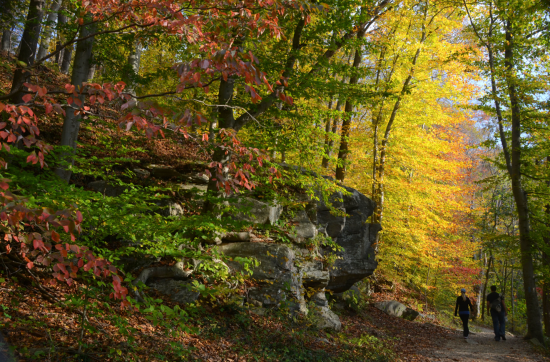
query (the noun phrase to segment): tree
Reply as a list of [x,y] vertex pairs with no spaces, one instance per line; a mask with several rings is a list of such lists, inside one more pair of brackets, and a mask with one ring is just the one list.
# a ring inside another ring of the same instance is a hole
[[[81,95],[80,97],[73,97],[71,101],[79,108],[75,109],[69,107],[66,111],[60,145],[72,148],[71,152],[66,152],[62,158],[63,164],[56,170],[56,174],[65,181],[68,182],[72,173],[71,169],[74,162],[74,153],[76,152],[78,135],[80,126],[81,112],[79,109],[82,105],[85,97]],[[73,69],[71,79],[71,85],[82,93],[83,89],[83,85],[88,79],[89,73],[91,66],[94,37],[89,35],[94,35],[97,26],[92,21],[91,15],[84,18],[85,24],[80,30],[79,37],[86,40],[78,42],[76,49]]]
[[40,43],[40,47],[37,54],[36,58],[39,59],[43,58],[48,52],[50,42],[53,30],[53,24],[57,22],[58,17],[58,13],[61,5],[62,0],[53,0],[48,11],[48,15],[46,24],[42,32],[42,35]]
[[[533,246],[534,240],[531,223],[529,202],[524,185],[523,175],[525,175],[525,160],[522,155],[525,148],[523,133],[525,129],[524,115],[526,111],[521,99],[533,91],[525,82],[530,76],[524,77],[523,65],[526,59],[537,57],[537,51],[529,52],[525,49],[536,49],[536,39],[533,35],[540,33],[542,29],[537,29],[538,24],[532,21],[533,12],[541,11],[540,4],[533,2],[516,3],[512,6],[506,2],[490,1],[481,5],[488,16],[484,15],[482,20],[476,18],[470,13],[468,5],[464,1],[473,31],[486,51],[488,62],[487,72],[491,82],[491,98],[498,123],[500,140],[505,161],[505,166],[510,180],[518,217],[519,234],[524,291],[527,305],[528,330],[526,338],[536,338],[544,344],[541,320],[535,281],[535,272],[533,258]],[[507,117],[501,106],[501,100],[504,96],[508,110]],[[510,137],[505,133],[506,124],[510,124],[511,132]]]
[[11,95],[10,102],[14,104],[18,104],[23,102],[24,91],[23,86],[30,74],[27,68],[33,64],[39,39],[41,26],[45,3],[45,0],[31,0],[29,4],[29,8],[21,41],[21,47],[18,58],[18,65],[14,73],[10,95]]

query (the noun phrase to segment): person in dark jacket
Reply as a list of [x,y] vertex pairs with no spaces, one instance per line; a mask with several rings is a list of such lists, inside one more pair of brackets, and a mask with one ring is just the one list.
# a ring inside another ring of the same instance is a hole
[[505,318],[507,315],[507,308],[504,302],[504,296],[496,292],[497,288],[494,284],[491,288],[491,293],[487,295],[486,302],[487,300],[487,308],[490,312],[492,318],[495,336],[495,341],[506,340],[505,333]]
[[472,304],[470,300],[466,295],[466,289],[462,288],[461,291],[461,296],[457,297],[455,311],[454,315],[457,316],[457,310],[463,324],[463,335],[466,340],[469,335],[468,321],[470,317],[470,312],[473,312],[473,308]]

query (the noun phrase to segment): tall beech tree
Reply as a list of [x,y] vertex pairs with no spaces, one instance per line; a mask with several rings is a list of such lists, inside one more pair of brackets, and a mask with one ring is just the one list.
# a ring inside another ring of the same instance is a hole
[[[512,4],[493,0],[476,4],[475,9],[464,1],[473,31],[486,52],[487,60],[486,72],[490,80],[490,97],[498,124],[499,135],[507,173],[510,181],[518,217],[519,237],[524,291],[527,307],[527,317],[528,329],[526,338],[536,338],[543,344],[544,340],[535,278],[534,251],[535,236],[531,223],[531,208],[525,185],[525,176],[529,174],[527,163],[523,154],[526,149],[525,133],[530,134],[527,124],[526,115],[532,102],[532,95],[539,92],[532,87],[539,82],[533,82],[535,75],[524,70],[526,61],[541,61],[537,49],[539,47],[540,35],[544,31],[539,22],[533,20],[533,13],[544,17],[544,8],[540,3],[531,1]],[[472,14],[471,8],[477,10],[480,6],[481,15]],[[501,102],[505,105],[503,110]]]

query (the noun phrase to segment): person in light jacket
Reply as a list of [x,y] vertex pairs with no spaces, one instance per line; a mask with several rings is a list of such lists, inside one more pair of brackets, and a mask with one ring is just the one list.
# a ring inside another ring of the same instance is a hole
[[463,335],[466,340],[469,335],[468,321],[470,317],[470,313],[473,312],[473,308],[472,304],[470,300],[466,295],[466,289],[462,288],[461,291],[461,296],[457,297],[455,311],[454,315],[457,316],[457,310],[463,324]]

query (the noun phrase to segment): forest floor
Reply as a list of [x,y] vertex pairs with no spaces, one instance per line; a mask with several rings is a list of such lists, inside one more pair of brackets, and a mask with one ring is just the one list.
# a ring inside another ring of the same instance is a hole
[[525,340],[520,336],[507,335],[507,340],[498,342],[494,341],[494,336],[493,331],[482,327],[480,332],[470,334],[468,340],[465,340],[462,335],[462,331],[455,331],[447,338],[438,338],[439,341],[433,350],[426,349],[419,353],[424,356],[426,361],[434,362],[459,361],[477,362],[478,361],[512,362],[521,361],[533,362],[538,361],[548,361],[549,359],[536,351],[532,344]]

